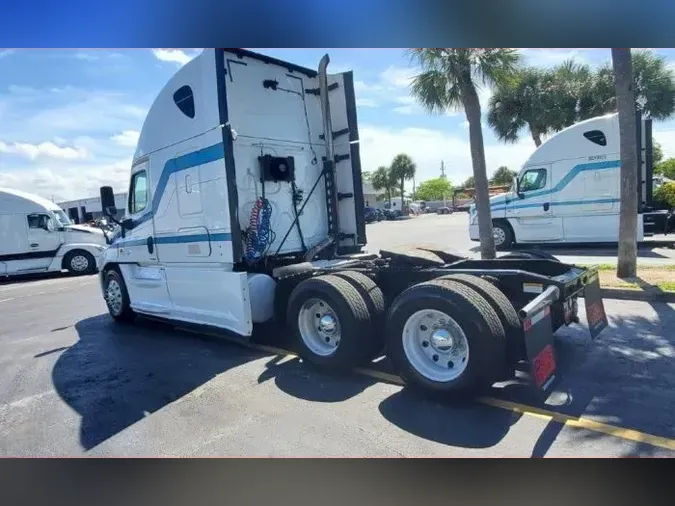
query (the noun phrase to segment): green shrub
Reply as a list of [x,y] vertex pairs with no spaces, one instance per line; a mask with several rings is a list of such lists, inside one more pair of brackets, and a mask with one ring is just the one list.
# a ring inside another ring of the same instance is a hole
[[675,208],[675,182],[667,182],[662,185],[655,191],[653,196],[655,203],[666,207],[669,209]]

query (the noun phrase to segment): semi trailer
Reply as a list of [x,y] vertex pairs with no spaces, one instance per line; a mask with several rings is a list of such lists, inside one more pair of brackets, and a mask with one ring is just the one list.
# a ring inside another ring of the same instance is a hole
[[[140,315],[217,328],[250,340],[257,325],[273,322],[279,337],[290,334],[301,358],[328,371],[346,371],[386,354],[405,383],[424,392],[445,395],[473,395],[495,382],[512,376],[518,365],[529,365],[533,385],[547,392],[557,375],[553,334],[558,328],[578,322],[578,301],[584,296],[592,338],[607,325],[596,269],[579,268],[538,252],[491,260],[467,259],[442,245],[364,253],[366,234],[353,72],[328,74],[329,55],[323,56],[317,71],[242,49],[208,49],[180,69],[160,91],[146,117],[132,162],[126,212],[108,241],[100,272],[101,291],[114,321],[131,321]],[[104,211],[114,220],[117,214],[112,187],[102,187],[100,194]]]
[[[517,244],[556,243],[618,243],[620,196],[620,158],[618,117],[615,113],[582,121],[557,133],[538,147],[524,164],[509,190],[490,198],[495,244],[498,249],[507,250]],[[672,213],[667,209],[657,209],[653,200],[654,182],[652,155],[652,120],[637,115],[638,164],[638,243],[650,236],[669,233],[672,223]],[[476,208],[474,204],[470,209],[469,233],[472,240],[479,240]]]

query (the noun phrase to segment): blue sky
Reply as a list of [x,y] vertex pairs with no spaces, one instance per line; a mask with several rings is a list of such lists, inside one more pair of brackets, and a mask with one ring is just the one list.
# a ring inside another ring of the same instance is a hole
[[[195,50],[149,50],[0,50],[0,185],[27,190],[58,201],[96,196],[101,185],[110,184],[122,192],[126,188],[130,164],[139,130],[155,95],[178,68],[200,52]],[[388,163],[400,151],[410,154],[418,166],[418,181],[439,175],[441,159],[445,162],[446,172],[453,182],[460,183],[472,173],[466,123],[463,112],[453,112],[440,116],[429,116],[414,103],[407,91],[409,78],[416,72],[401,49],[261,49],[264,53],[314,69],[322,55],[329,52],[333,71],[354,70],[363,168],[368,171]],[[532,152],[534,145],[526,133],[516,144],[504,144],[497,141],[488,127],[484,127],[487,163],[489,172],[502,164],[516,170]],[[543,49],[521,51],[527,63],[542,66],[554,65],[568,58],[597,65],[610,60],[610,50]],[[667,156],[675,156],[675,121],[654,124],[655,137],[662,145]],[[675,50],[657,50],[662,54],[675,64]],[[481,90],[481,103],[485,105],[491,91]]]

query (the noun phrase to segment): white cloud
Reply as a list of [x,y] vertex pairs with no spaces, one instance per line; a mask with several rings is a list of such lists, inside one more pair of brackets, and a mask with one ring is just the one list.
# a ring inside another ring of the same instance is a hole
[[360,107],[364,107],[373,108],[378,107],[379,103],[376,100],[368,98],[356,98],[356,105]]
[[80,60],[89,61],[95,61],[99,60],[99,56],[95,54],[88,53],[82,52],[78,52],[76,53],[75,54],[75,58]]
[[380,80],[387,86],[397,88],[408,88],[413,78],[420,72],[419,68],[390,66],[380,74]]
[[127,158],[102,165],[59,167],[54,167],[50,165],[42,165],[33,169],[17,170],[0,172],[0,187],[8,187],[36,194],[49,199],[53,198],[57,202],[98,196],[100,186],[111,185],[116,192],[123,192],[127,189],[131,159]]
[[39,144],[21,143],[15,142],[11,143],[7,143],[0,141],[0,152],[33,160],[40,158],[50,158],[68,160],[74,160],[87,158],[88,154],[87,150],[82,147],[60,146],[52,142],[43,142]]
[[183,66],[194,58],[198,53],[193,51],[188,52],[183,50],[177,49],[152,49],[154,56],[161,61],[173,63]]
[[569,59],[573,59],[579,63],[590,63],[586,53],[589,50],[576,48],[574,49],[526,49],[522,50],[522,54],[527,65],[547,67],[557,65]]
[[126,130],[120,134],[112,136],[111,140],[122,146],[136,147],[140,134],[137,130]]
[[[659,130],[659,125],[654,123],[653,138],[661,145],[663,152],[665,158],[675,157],[675,130],[669,129]],[[672,123],[670,126],[672,127]]]
[[[406,153],[411,156],[417,166],[416,182],[440,176],[440,162],[444,161],[446,173],[454,184],[459,184],[472,174],[472,166],[469,143],[467,134],[459,135],[439,130],[419,128],[391,129],[370,125],[362,125],[360,129],[360,152],[364,170],[372,170],[381,165],[388,165],[397,153]],[[488,175],[500,166],[505,165],[514,170],[518,170],[534,150],[534,146],[531,140],[525,138],[516,144],[486,143],[485,147]]]
[[15,50],[13,49],[8,49],[4,50],[0,50],[0,59],[9,56],[14,53],[15,53]]

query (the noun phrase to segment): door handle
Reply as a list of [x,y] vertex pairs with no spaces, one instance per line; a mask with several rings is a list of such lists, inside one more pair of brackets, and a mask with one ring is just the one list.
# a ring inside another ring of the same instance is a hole
[[154,250],[154,241],[152,236],[151,236],[147,238],[147,242],[146,243],[149,254],[152,254]]
[[30,247],[34,248],[39,247],[39,244],[37,243],[33,243],[29,245],[31,246]]
[[550,203],[544,203],[543,206],[544,211],[548,211],[550,206]]

